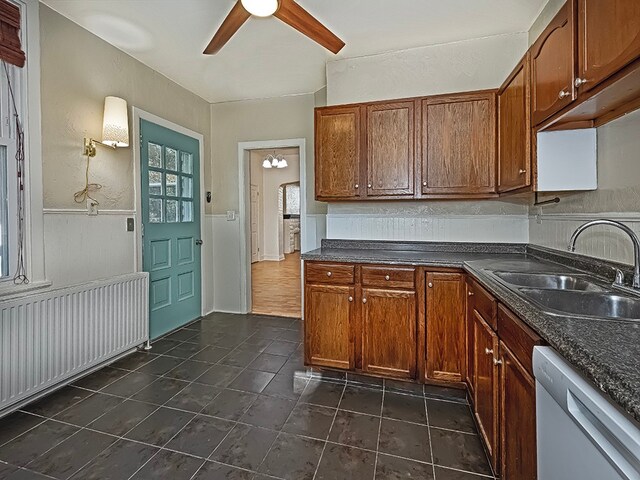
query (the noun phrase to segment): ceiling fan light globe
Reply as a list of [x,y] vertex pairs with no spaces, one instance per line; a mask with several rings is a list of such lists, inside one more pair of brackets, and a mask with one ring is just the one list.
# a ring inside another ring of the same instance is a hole
[[242,6],[251,14],[255,16],[262,17],[268,17],[272,15],[277,11],[278,7],[278,0],[241,0]]

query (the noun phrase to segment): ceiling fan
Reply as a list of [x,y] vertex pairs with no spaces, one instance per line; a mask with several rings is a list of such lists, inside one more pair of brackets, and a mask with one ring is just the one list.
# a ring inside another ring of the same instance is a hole
[[289,25],[335,54],[344,47],[345,43],[293,0],[238,0],[204,51],[204,54],[216,54],[251,16],[265,17],[274,16]]

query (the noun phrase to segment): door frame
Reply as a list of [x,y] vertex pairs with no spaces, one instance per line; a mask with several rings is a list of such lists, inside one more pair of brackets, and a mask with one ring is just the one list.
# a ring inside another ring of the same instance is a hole
[[[306,194],[306,138],[301,138],[291,139],[259,141],[238,142],[239,202],[239,212],[238,216],[240,235],[240,304],[242,313],[249,313],[252,307],[251,298],[251,247],[249,243],[251,239],[250,230],[250,150],[263,149],[298,148],[299,153],[300,173],[300,206],[301,252],[307,251],[304,239],[307,225]],[[302,310],[299,315],[303,316]]]
[[[141,172],[141,141],[140,120],[142,119],[192,138],[198,141],[200,162],[199,174],[200,178],[200,196],[198,200],[200,204],[200,238],[203,239],[203,228],[205,224],[205,204],[202,200],[205,193],[204,188],[204,135],[133,106],[132,110],[133,126],[132,124],[133,138],[134,184],[135,226],[135,266],[137,272],[143,272],[143,265],[142,248],[143,244],[142,235],[142,223]],[[205,256],[203,251],[200,260],[201,279],[201,299],[200,312],[202,317],[208,313],[204,311],[205,301],[205,295],[204,288],[206,283],[205,274],[205,267],[202,262]]]

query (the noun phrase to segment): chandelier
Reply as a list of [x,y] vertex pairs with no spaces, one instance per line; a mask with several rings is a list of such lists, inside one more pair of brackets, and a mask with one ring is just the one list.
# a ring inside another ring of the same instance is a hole
[[283,155],[281,154],[276,155],[275,152],[266,156],[264,160],[262,165],[264,169],[278,168],[280,169],[288,167],[288,164]]

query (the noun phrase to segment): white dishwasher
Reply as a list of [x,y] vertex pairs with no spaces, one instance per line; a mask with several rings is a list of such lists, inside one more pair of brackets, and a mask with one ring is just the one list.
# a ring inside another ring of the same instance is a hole
[[533,357],[533,367],[536,380],[537,446],[538,458],[538,480],[640,480],[640,425],[616,406],[601,392],[594,387],[551,347],[535,347]]

